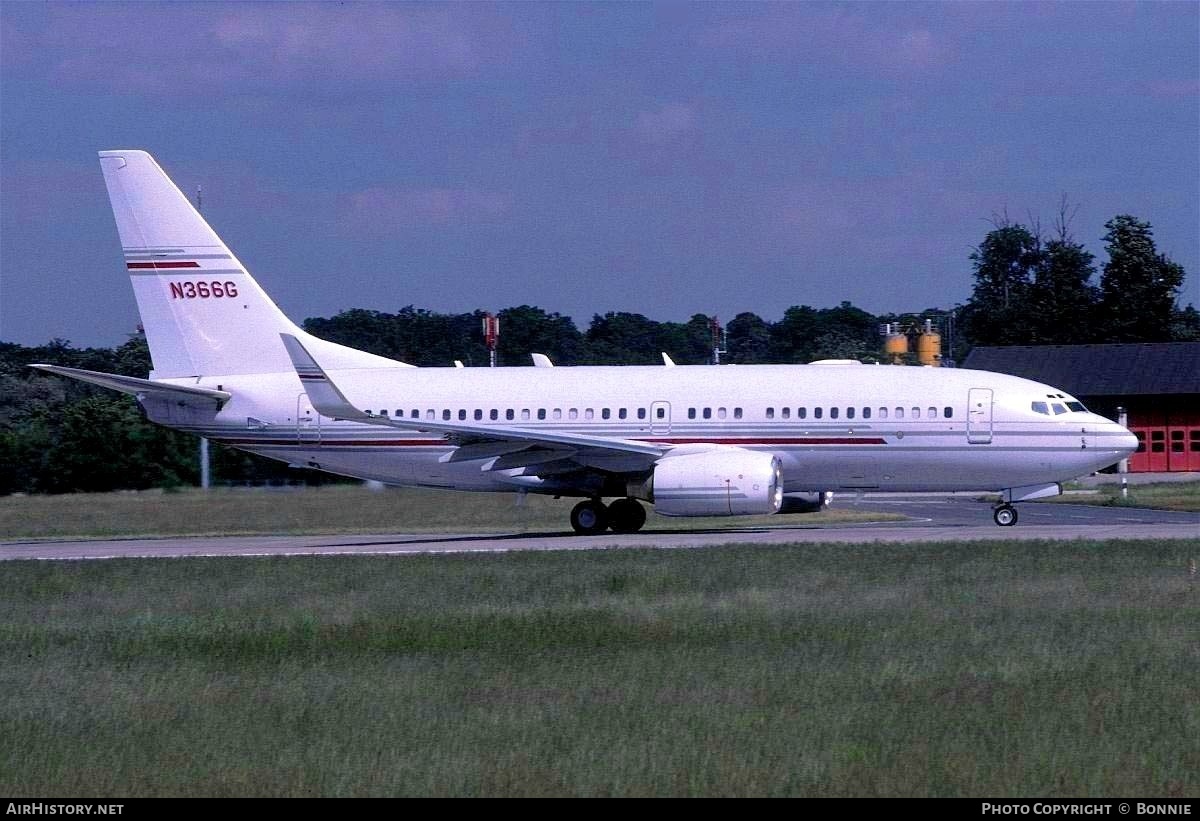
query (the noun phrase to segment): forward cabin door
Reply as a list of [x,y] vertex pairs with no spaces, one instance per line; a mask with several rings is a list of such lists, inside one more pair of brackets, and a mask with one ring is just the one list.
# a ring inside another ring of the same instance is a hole
[[981,388],[970,388],[968,400],[967,433],[968,444],[991,444],[993,435],[993,389]]

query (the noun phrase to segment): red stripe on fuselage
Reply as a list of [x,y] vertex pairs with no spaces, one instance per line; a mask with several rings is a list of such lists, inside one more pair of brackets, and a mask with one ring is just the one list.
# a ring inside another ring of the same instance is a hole
[[[643,439],[633,440],[656,444],[708,444],[754,446],[793,445],[887,445],[884,438],[809,438],[785,438],[752,440],[744,439],[723,439],[701,438],[677,439]],[[358,447],[411,447],[452,446],[449,441],[442,439],[430,440],[424,439],[414,440],[392,439],[385,440],[373,439],[340,439],[336,440],[322,439],[319,443],[321,447],[351,446]],[[225,445],[277,445],[290,446],[319,444],[315,441],[302,443],[283,440],[231,439],[217,439]],[[304,436],[316,436],[316,430],[305,430]]]

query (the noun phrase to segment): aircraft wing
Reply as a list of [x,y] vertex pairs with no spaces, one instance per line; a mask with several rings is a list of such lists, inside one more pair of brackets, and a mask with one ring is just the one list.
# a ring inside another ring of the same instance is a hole
[[[283,342],[314,409],[327,417],[414,431],[439,432],[471,454],[495,451],[491,455],[537,446],[554,459],[568,458],[581,451],[587,451],[590,456],[636,457],[633,462],[647,467],[667,452],[667,448],[653,443],[607,437],[505,426],[484,426],[457,422],[405,419],[366,413],[351,403],[294,335],[280,334]],[[510,443],[513,447],[505,448],[503,443]]]
[[214,406],[218,409],[231,399],[231,394],[225,391],[195,386],[181,386],[132,377],[74,368],[44,364],[31,364],[30,367],[75,379],[133,395],[140,400],[149,397],[165,398],[174,401],[210,409]]

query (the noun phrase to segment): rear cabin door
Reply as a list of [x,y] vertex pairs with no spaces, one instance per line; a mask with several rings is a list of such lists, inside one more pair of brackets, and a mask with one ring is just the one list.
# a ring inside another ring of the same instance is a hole
[[993,389],[981,388],[970,388],[968,400],[967,433],[968,444],[988,444],[992,442],[993,432]]

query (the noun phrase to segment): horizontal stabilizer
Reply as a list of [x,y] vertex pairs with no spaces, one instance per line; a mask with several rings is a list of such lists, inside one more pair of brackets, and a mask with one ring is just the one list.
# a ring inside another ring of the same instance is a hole
[[41,364],[31,364],[33,368],[97,385],[141,398],[155,396],[193,404],[215,405],[218,409],[231,399],[231,394],[225,391],[193,386],[181,386],[139,378],[60,366]]

